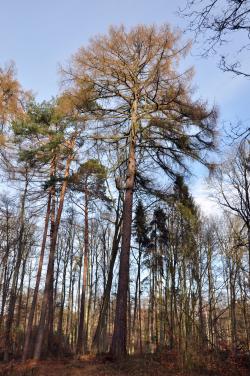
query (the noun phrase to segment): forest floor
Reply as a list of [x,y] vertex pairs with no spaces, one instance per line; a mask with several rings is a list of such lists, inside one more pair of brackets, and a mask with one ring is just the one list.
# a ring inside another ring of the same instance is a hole
[[132,356],[121,362],[114,362],[110,361],[105,358],[99,358],[88,356],[83,357],[78,360],[67,359],[63,360],[49,360],[37,362],[29,361],[23,364],[14,361],[4,365],[0,363],[0,376],[94,376],[162,376],[172,375],[179,376],[249,376],[250,372],[249,358],[247,364],[238,359],[229,358],[225,360],[212,360],[205,357],[199,363],[186,366],[185,368],[181,367],[181,362],[175,354],[168,354],[163,356],[155,355],[147,355],[140,357]]

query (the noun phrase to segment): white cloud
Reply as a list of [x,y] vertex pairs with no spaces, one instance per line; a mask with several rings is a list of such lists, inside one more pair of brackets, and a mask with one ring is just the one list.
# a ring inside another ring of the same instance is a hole
[[202,178],[198,178],[194,185],[190,187],[191,191],[196,203],[200,208],[203,214],[207,216],[209,216],[220,215],[222,212],[221,208],[215,200],[211,197],[211,193],[212,191],[209,187],[204,178],[200,177]]

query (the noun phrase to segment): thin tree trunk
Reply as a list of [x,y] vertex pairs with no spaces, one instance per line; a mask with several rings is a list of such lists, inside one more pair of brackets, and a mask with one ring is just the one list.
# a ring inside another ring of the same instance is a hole
[[[136,333],[137,315],[137,311],[141,308],[139,307],[140,295],[140,278],[141,258],[141,244],[139,244],[139,253],[137,265],[137,269],[136,286],[134,302],[133,322],[132,325],[132,352],[134,352],[135,341]],[[139,325],[140,327],[140,322]],[[141,349],[141,344],[140,347]]]
[[110,300],[110,295],[112,286],[113,274],[114,267],[119,247],[121,236],[121,231],[120,231],[122,220],[119,213],[120,211],[120,198],[119,196],[118,204],[116,212],[116,216],[115,231],[113,239],[111,255],[109,268],[107,282],[104,292],[102,304],[99,316],[98,323],[93,340],[92,347],[92,351],[99,353],[107,350],[104,343],[104,335],[106,332],[107,325],[108,311]]
[[64,306],[66,294],[66,274],[68,262],[68,258],[69,257],[65,256],[63,273],[62,280],[61,298],[59,314],[58,321],[58,326],[57,330],[59,339],[59,343],[61,346],[62,339],[63,330],[62,332],[63,325],[63,320]]
[[22,361],[24,361],[28,358],[30,349],[30,344],[32,329],[33,322],[35,311],[38,295],[41,277],[42,270],[45,251],[47,235],[49,222],[51,203],[51,190],[48,195],[48,199],[47,208],[45,219],[44,229],[42,242],[40,254],[37,274],[36,278],[36,282],[34,291],[30,310],[25,341],[22,359]]
[[17,313],[16,326],[18,328],[20,324],[21,318],[22,305],[23,291],[24,279],[26,271],[27,254],[25,258],[23,261],[22,271],[21,276],[21,280],[19,288],[19,292],[18,307]]
[[32,274],[32,261],[30,264],[29,272],[29,276],[28,285],[26,301],[25,308],[25,313],[24,328],[24,332],[26,332],[27,324],[28,314],[29,304],[31,288],[30,289],[31,284]]
[[10,217],[9,216],[9,211],[7,206],[6,217],[6,251],[4,255],[2,260],[3,276],[2,298],[1,302],[2,304],[0,316],[0,329],[2,328],[5,306],[8,293],[9,284],[8,271],[8,260],[10,252],[9,229],[10,229],[9,222]]
[[20,229],[18,243],[17,256],[16,263],[13,276],[9,302],[7,318],[6,322],[5,335],[4,361],[9,361],[9,352],[11,352],[11,331],[13,323],[17,294],[16,294],[19,272],[22,259],[23,247],[24,228],[25,222],[25,206],[28,187],[28,179],[26,174],[25,186],[21,201],[20,218]]
[[89,245],[89,240],[88,217],[88,197],[87,182],[86,180],[85,191],[85,195],[84,218],[84,257],[83,264],[84,262],[83,275],[83,280],[81,297],[80,314],[78,330],[78,336],[76,350],[76,354],[82,354],[86,352],[87,348],[87,340],[86,336],[87,336],[85,321],[85,312],[86,306],[85,308],[86,289],[87,285],[88,267]]
[[[41,356],[42,347],[45,331],[45,325],[47,310],[49,304],[50,290],[52,285],[53,288],[53,271],[54,257],[56,248],[58,232],[62,214],[65,196],[68,184],[68,179],[70,170],[70,166],[73,156],[71,152],[67,159],[66,164],[64,176],[64,182],[63,182],[60,194],[59,203],[55,224],[55,228],[51,242],[48,265],[47,270],[44,293],[42,304],[40,319],[37,337],[36,344],[34,352],[34,359],[39,360]],[[72,151],[76,139],[72,139],[69,146]],[[52,293],[53,296],[53,290]]]

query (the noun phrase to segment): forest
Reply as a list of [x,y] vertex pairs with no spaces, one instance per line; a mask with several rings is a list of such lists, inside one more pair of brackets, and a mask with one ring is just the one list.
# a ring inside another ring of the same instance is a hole
[[[0,375],[248,375],[250,370],[250,131],[249,124],[230,124],[222,131],[220,124],[220,110],[216,104],[210,107],[205,94],[200,98],[193,92],[193,67],[183,69],[182,61],[190,52],[191,45],[178,30],[168,24],[156,25],[139,24],[130,28],[123,26],[111,26],[105,34],[98,34],[60,65],[60,88],[57,96],[39,102],[31,89],[25,89],[19,81],[15,63],[7,62],[0,67],[0,170],[1,182],[0,205]],[[180,12],[182,17],[190,19],[190,27],[196,34],[208,32],[206,50],[220,48],[220,43],[227,33],[244,32],[249,36],[250,1],[227,0],[227,9],[219,15],[212,15],[218,1],[204,1],[204,8],[198,10],[198,1],[187,1],[186,10]],[[206,183],[217,209],[212,215],[203,211],[191,193],[189,177],[202,165],[208,176]],[[224,72],[248,81],[250,75],[242,64],[228,60],[217,51],[219,66]],[[246,43],[241,49],[247,52],[250,46]]]

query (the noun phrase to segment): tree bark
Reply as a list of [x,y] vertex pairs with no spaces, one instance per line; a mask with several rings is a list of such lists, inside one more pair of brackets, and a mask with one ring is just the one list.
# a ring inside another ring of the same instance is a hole
[[107,281],[104,292],[102,304],[99,316],[98,323],[93,340],[92,347],[92,351],[99,353],[106,351],[106,347],[104,341],[104,336],[106,332],[107,325],[108,311],[110,300],[110,295],[112,286],[113,274],[114,267],[119,247],[121,236],[121,232],[120,230],[122,221],[122,217],[120,217],[120,198],[119,196],[118,206],[116,212],[116,216],[115,231],[113,239],[111,255],[109,268]]
[[20,218],[20,229],[18,243],[17,256],[16,263],[13,276],[9,302],[8,309],[5,331],[5,344],[4,357],[4,361],[9,361],[9,354],[11,351],[11,331],[13,323],[17,294],[16,294],[19,272],[20,268],[22,259],[23,247],[23,243],[25,220],[25,206],[27,194],[28,186],[28,178],[26,174],[25,186],[21,201]]
[[[59,203],[57,214],[55,222],[55,228],[53,232],[53,236],[51,240],[49,259],[47,270],[45,285],[44,294],[42,304],[40,319],[37,337],[36,344],[34,352],[34,359],[39,360],[41,356],[42,346],[44,337],[45,329],[45,325],[49,302],[49,298],[51,295],[50,291],[53,286],[53,267],[59,227],[64,204],[64,200],[66,192],[68,185],[68,180],[70,169],[71,162],[73,157],[72,152],[75,143],[75,139],[72,139],[69,145],[71,151],[67,158],[64,176],[64,180],[62,186],[60,194]],[[53,296],[53,290],[52,293]]]
[[80,314],[78,330],[78,334],[76,350],[76,354],[84,354],[87,350],[87,333],[85,323],[85,312],[86,308],[85,306],[87,282],[88,270],[89,243],[88,212],[88,196],[87,179],[86,177],[85,194],[84,219],[84,257],[83,264],[84,262],[83,273],[83,278],[80,309]]
[[127,298],[129,278],[129,262],[131,238],[132,217],[133,199],[133,194],[136,170],[135,147],[137,120],[137,100],[135,100],[132,107],[132,119],[131,134],[129,155],[127,171],[126,185],[123,210],[123,218],[122,239],[120,261],[118,286],[114,329],[110,353],[115,358],[123,358],[127,353],[126,343],[127,341]]

